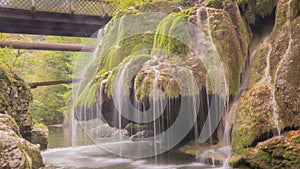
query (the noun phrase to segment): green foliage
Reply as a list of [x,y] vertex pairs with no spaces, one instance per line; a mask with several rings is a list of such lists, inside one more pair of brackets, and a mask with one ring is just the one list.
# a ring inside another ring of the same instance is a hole
[[114,6],[118,6],[116,7],[122,9],[127,9],[132,6],[135,6],[141,4],[145,2],[149,2],[152,0],[108,0],[106,1]]
[[[78,53],[54,51],[41,51],[19,50],[8,47],[0,49],[0,64],[8,66],[17,71],[25,81],[29,82],[59,80],[64,80],[72,78],[72,74],[74,70],[74,64],[77,59]],[[63,122],[64,117],[71,113],[70,108],[72,97],[72,85],[55,85],[57,86],[41,87],[31,90],[33,97],[33,102],[31,103],[29,111],[35,123],[54,124]],[[48,43],[69,43],[76,44],[85,43],[88,39],[80,38],[61,37],[53,36],[39,36],[27,35],[5,34],[0,34],[0,39],[4,40],[21,41],[47,42]]]
[[46,129],[48,127],[42,123],[35,123],[34,126],[35,126],[42,129]]

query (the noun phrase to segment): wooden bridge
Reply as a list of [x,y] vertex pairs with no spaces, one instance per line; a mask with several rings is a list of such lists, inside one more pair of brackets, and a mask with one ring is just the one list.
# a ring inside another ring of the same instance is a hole
[[111,18],[112,14],[118,10],[117,8],[109,3],[105,0],[0,0],[0,32],[7,33],[33,34],[44,35],[72,36],[77,37],[90,37],[100,28],[106,24]]

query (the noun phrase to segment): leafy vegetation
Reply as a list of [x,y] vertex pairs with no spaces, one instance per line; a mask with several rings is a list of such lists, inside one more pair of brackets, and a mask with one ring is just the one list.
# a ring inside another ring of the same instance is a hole
[[[27,82],[33,82],[57,80],[62,80],[71,79],[75,62],[79,53],[72,52],[50,51],[36,51],[12,49],[10,46],[5,48],[0,48],[0,65],[5,65],[11,67],[18,72],[19,75]],[[72,96],[72,86],[63,84],[54,86],[41,87],[31,90],[33,96],[33,100],[30,106],[30,110],[29,111],[35,123],[54,124],[64,122],[64,118],[70,114],[70,108]],[[86,39],[82,38],[59,37],[55,36],[39,36],[27,35],[5,34],[0,34],[0,39],[2,40],[23,41],[28,42],[32,41],[36,42],[59,43],[65,43],[82,44],[86,42]]]

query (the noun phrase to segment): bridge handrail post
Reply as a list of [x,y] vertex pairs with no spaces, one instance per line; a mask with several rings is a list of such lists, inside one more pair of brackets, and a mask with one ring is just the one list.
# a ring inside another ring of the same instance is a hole
[[74,5],[74,0],[70,0],[70,14],[73,14],[75,12],[73,11]]
[[36,10],[35,4],[35,0],[31,0],[31,10]]

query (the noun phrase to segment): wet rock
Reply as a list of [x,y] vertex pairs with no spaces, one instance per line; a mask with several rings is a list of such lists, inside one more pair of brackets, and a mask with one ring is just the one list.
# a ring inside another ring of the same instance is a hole
[[103,138],[113,136],[111,135],[115,133],[117,129],[115,128],[113,128],[107,124],[103,124],[99,126],[94,129],[92,129],[93,136],[96,138]]
[[[249,89],[241,98],[237,112],[237,119],[232,132],[232,144],[236,153],[242,153],[245,148],[248,147],[255,146],[258,142],[263,141],[271,137],[277,133],[275,124],[274,113],[278,115],[278,121],[280,130],[283,130],[287,128],[294,128],[300,126],[300,122],[299,92],[296,92],[300,85],[300,72],[299,74],[300,63],[298,58],[300,53],[299,46],[300,39],[299,32],[300,27],[299,23],[300,19],[294,12],[300,10],[293,6],[300,3],[296,0],[291,0],[291,1],[279,1],[277,5],[276,14],[275,25],[271,33],[269,33],[270,42],[266,43],[266,38],[261,44],[257,46],[255,54],[252,59],[251,71],[250,71],[248,87]],[[289,2],[292,10],[289,12]],[[270,73],[267,78],[266,72]],[[269,55],[269,61],[267,59],[267,55]],[[271,99],[275,96],[275,100]],[[266,63],[269,62],[269,67]]]
[[42,150],[43,150],[47,149],[48,141],[49,131],[47,127],[45,126],[46,127],[41,127],[34,125],[32,131],[32,135],[31,142],[35,144],[39,144],[41,149]]
[[32,97],[29,89],[23,80],[21,79],[9,68],[0,65],[0,168],[25,169],[37,169],[44,166],[42,158],[40,152],[39,146],[31,143],[27,140],[31,140],[32,136],[31,130],[32,128],[32,123],[27,111],[28,109],[29,103],[32,99]]
[[14,124],[13,120],[11,117],[10,119],[8,115],[1,115],[0,117],[1,121],[5,121],[5,123],[0,123],[0,168],[24,169],[30,168],[37,169],[44,166],[42,158],[40,152],[39,146],[31,143],[28,141],[20,137],[17,133],[13,131],[11,124]]
[[237,111],[236,117],[236,121],[233,128],[232,135],[232,143],[233,149],[236,153],[240,153],[244,151],[244,147],[249,147],[253,145],[253,144],[257,144],[257,138],[261,136],[262,134],[271,132],[271,130],[276,128],[272,117],[273,113],[273,110],[269,108],[270,97],[271,91],[269,86],[265,84],[262,84],[252,88],[242,95],[241,99],[240,99]]
[[143,130],[145,131],[140,131],[131,136],[130,139],[132,141],[140,141],[147,140],[149,141],[152,140],[150,141],[154,140],[149,138],[149,137],[153,137],[154,135],[153,131],[147,130]]
[[239,156],[232,156],[231,162],[234,167],[241,168],[259,168],[263,169],[276,168],[286,168],[293,169],[300,168],[300,130],[296,130],[298,131],[293,131],[288,133],[284,136],[280,137],[276,137],[260,143],[254,148],[249,149],[248,152],[243,155]]
[[19,126],[21,135],[26,139],[30,140],[31,134],[31,129],[32,123],[27,111],[29,106],[29,102],[32,100],[32,96],[28,87],[24,81],[18,77],[18,75],[8,68],[6,67],[1,67],[0,65],[0,113],[4,114],[8,114],[12,116],[15,120]]

